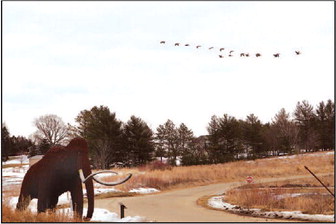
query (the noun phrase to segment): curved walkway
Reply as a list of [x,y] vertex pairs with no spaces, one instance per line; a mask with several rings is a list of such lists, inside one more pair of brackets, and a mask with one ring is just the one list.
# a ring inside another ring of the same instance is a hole
[[[295,220],[274,219],[253,217],[236,215],[225,211],[218,211],[205,208],[196,204],[196,201],[201,197],[207,195],[219,195],[232,188],[245,184],[245,182],[233,182],[231,183],[222,183],[175,190],[162,192],[162,193],[140,196],[135,197],[115,198],[97,199],[95,202],[95,208],[104,208],[119,214],[120,207],[119,203],[123,203],[127,208],[125,211],[125,216],[139,216],[146,217],[148,221],[163,222],[292,222]],[[294,179],[310,177],[308,174],[303,176],[296,176],[280,178],[271,178],[263,179],[254,182],[260,183],[285,180],[288,179]]]

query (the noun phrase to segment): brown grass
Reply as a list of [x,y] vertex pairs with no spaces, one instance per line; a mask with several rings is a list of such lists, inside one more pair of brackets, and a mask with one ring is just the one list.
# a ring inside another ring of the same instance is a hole
[[21,163],[23,164],[19,163],[21,164],[4,164],[3,163],[2,168],[9,168],[13,167],[20,168],[26,165],[30,165],[27,163]]
[[37,214],[28,210],[22,211],[18,211],[11,208],[7,202],[3,202],[5,203],[2,203],[2,222],[82,222],[82,220],[81,219],[72,217],[71,215],[59,212],[55,213],[56,212],[51,212],[41,213]]
[[[327,191],[327,190],[320,186],[314,178],[308,178],[297,180],[276,182],[264,184],[251,184],[238,188],[232,190],[226,193],[225,201],[229,203],[239,205],[248,208],[258,208],[269,211],[278,211],[285,210],[293,211],[298,210],[310,214],[334,214],[334,199]],[[277,198],[277,196],[288,194],[292,194],[295,193],[311,193],[309,194],[303,195],[296,197]],[[333,174],[325,177],[321,177],[322,182],[330,184],[335,180]],[[333,187],[329,187],[331,191],[334,191]]]
[[[241,161],[222,164],[210,165],[205,165],[182,167],[174,167],[169,170],[148,170],[145,172],[136,171],[131,179],[117,188],[124,190],[128,190],[140,187],[152,187],[160,190],[164,190],[183,187],[197,186],[207,184],[222,182],[245,181],[247,176],[253,176],[256,181],[261,178],[280,177],[299,175],[310,175],[304,167],[304,165],[309,167],[315,174],[330,173],[334,172],[334,155],[315,156],[303,155],[299,155],[294,158],[286,159],[279,159],[275,158],[267,159],[260,159],[252,161]],[[103,179],[107,181],[109,180],[113,180],[107,177]]]

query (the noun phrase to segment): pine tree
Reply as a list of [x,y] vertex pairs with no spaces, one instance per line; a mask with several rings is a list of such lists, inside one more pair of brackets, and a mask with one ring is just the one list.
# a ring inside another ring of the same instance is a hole
[[329,99],[327,102],[325,112],[326,112],[327,124],[327,133],[329,134],[328,139],[328,146],[327,144],[328,149],[335,149],[335,107],[334,102],[333,102]]
[[295,150],[297,143],[298,135],[298,131],[296,125],[290,119],[289,112],[288,114],[284,108],[282,108],[275,116],[272,123],[273,134],[275,135],[275,142],[276,147],[280,152],[287,153],[291,153]]
[[243,135],[245,144],[247,147],[246,153],[251,154],[252,154],[252,157],[257,157],[261,155],[265,154],[265,144],[264,139],[262,135],[262,132],[263,126],[259,119],[253,114],[249,114],[251,115],[248,115],[245,121],[242,125],[243,127]]
[[124,133],[126,142],[125,146],[127,149],[127,153],[132,165],[135,166],[143,164],[152,160],[153,156],[154,149],[153,136],[153,132],[143,120],[132,115],[130,119],[126,124],[124,128]]
[[302,103],[298,102],[294,113],[296,124],[298,125],[299,129],[300,144],[302,148],[304,148],[309,151],[313,150],[318,148],[318,135],[316,129],[316,116],[314,112],[313,106],[309,104],[309,102],[303,99]]
[[319,148],[323,150],[332,149],[334,148],[334,116],[335,118],[334,109],[334,105],[332,101],[330,100],[329,99],[326,105],[323,101],[318,104],[316,111],[316,127],[318,135],[319,144]]
[[186,150],[188,150],[191,148],[192,142],[194,138],[194,136],[193,131],[188,128],[184,123],[181,123],[177,131],[178,131],[179,143],[179,151],[182,155]]
[[217,163],[224,162],[233,161],[242,150],[242,136],[240,124],[234,117],[224,114],[222,118],[218,118],[215,116],[212,117],[208,127],[211,154],[211,158],[213,162]]
[[202,162],[199,160],[201,159],[198,152],[199,150],[194,143],[195,139],[194,135],[192,130],[191,130],[183,123],[181,123],[178,129],[179,139],[179,151],[181,156],[182,154],[181,161],[182,165],[192,165],[201,164],[198,162]]
[[93,160],[94,165],[98,168],[104,169],[108,168],[111,163],[116,162],[124,162],[126,159],[126,152],[122,146],[122,128],[121,130],[122,122],[116,119],[116,113],[111,113],[108,107],[104,106],[99,107],[95,106],[90,110],[84,110],[80,112],[76,119],[77,124],[78,122],[77,131],[79,135],[87,140],[89,145],[89,149]]
[[4,161],[8,160],[8,157],[11,153],[12,149],[11,147],[10,134],[5,124],[3,123],[2,122],[1,135],[1,157],[2,161]]
[[168,119],[166,123],[158,126],[156,136],[157,144],[160,148],[160,150],[164,150],[165,151],[168,158],[168,162],[172,165],[176,165],[176,159],[178,158],[176,157],[180,155],[179,148],[179,138],[177,129],[176,129],[175,125],[172,121]]

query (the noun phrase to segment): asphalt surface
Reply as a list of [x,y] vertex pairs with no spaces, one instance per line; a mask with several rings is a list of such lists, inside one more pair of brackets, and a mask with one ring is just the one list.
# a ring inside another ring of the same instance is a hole
[[[196,201],[200,198],[207,195],[219,195],[232,188],[245,184],[247,183],[244,180],[243,182],[223,183],[188,188],[168,191],[154,194],[132,197],[96,199],[95,202],[95,208],[103,208],[120,215],[120,203],[124,204],[127,208],[125,210],[125,216],[139,216],[146,217],[146,220],[158,222],[296,222],[293,220],[277,219],[243,216],[234,214],[224,211],[213,210],[197,205]],[[309,175],[300,176],[281,178],[271,178],[256,180],[254,181],[259,183],[266,182],[278,181],[282,180],[309,177]]]

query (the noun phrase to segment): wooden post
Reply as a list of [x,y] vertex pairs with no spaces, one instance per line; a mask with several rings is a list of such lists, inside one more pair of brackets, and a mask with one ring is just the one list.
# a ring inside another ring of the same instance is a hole
[[306,170],[307,169],[319,182],[323,185],[321,186],[324,186],[329,193],[335,198],[335,196],[322,182],[312,171],[310,171],[308,167],[304,166]]
[[121,219],[124,218],[124,209],[128,209],[127,208],[123,203],[119,203],[120,205],[120,217]]

